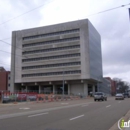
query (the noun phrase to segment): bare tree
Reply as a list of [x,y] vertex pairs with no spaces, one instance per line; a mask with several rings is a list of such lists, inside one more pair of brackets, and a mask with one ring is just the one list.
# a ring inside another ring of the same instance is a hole
[[120,93],[124,93],[128,91],[130,86],[130,84],[128,82],[124,81],[121,81],[123,80],[118,78],[113,78],[114,81],[116,81],[117,88],[117,92]]

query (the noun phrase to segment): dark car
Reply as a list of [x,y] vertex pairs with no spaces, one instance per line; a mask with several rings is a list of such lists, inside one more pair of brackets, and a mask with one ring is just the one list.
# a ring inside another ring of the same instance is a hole
[[101,92],[96,92],[94,96],[94,101],[98,101],[96,100],[101,101],[99,100],[103,101],[107,101],[107,97],[105,93]]
[[128,92],[126,92],[123,94],[125,99],[126,97],[129,98],[130,98],[130,96]]

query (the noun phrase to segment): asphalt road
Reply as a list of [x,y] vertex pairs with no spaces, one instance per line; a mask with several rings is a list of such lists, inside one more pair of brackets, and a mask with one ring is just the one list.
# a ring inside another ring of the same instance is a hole
[[117,101],[113,99],[115,98],[108,98],[108,101],[100,102],[95,102],[91,99],[86,99],[74,101],[68,101],[49,103],[36,103],[32,104],[28,103],[29,104],[9,105],[0,105],[0,130],[109,130],[110,127],[129,111],[130,107],[130,99],[126,99],[123,101]]

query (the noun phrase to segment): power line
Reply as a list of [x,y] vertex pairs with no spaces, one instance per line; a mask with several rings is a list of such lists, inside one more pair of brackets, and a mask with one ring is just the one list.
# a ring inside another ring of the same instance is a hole
[[11,44],[2,40],[0,40],[2,42],[7,44],[11,46]]
[[[2,52],[15,55],[16,56],[22,57],[23,58],[21,55],[15,54],[14,53],[1,50],[0,51],[1,52]],[[27,58],[29,57],[25,56],[23,57]]]
[[1,39],[0,40],[7,40],[12,38],[10,37]]
[[[9,43],[2,40],[0,40],[2,42],[8,45],[12,46],[14,45],[12,45]],[[23,49],[16,46],[13,47],[15,47],[21,50],[23,50]]]
[[128,4],[123,5],[113,8],[102,11],[92,14],[86,16],[91,16],[103,13],[114,10],[120,8],[127,6],[129,6],[130,4],[130,3]]
[[[123,5],[113,8],[99,12],[89,15],[87,16],[91,16],[95,15],[106,12],[117,9],[123,7],[130,5],[130,2],[129,4]],[[1,25],[15,19],[24,15],[39,8],[43,6],[42,4],[41,6],[39,6],[31,10],[26,12],[11,19],[0,24]],[[0,40],[2,42],[8,45],[12,46],[14,46],[10,44],[2,40]],[[1,50],[0,49],[1,52],[13,54],[9,52]],[[15,46],[17,48],[21,50],[23,50],[23,49]],[[5,38],[5,40],[8,39],[12,38],[10,36],[9,38]],[[16,55],[18,56],[23,57],[20,55]],[[25,56],[24,57],[28,58],[29,57]],[[49,2],[50,3],[53,1]],[[44,3],[44,5],[45,5],[45,4]],[[14,54],[15,55],[17,54]]]
[[[11,69],[11,67],[11,65],[4,63],[0,62],[1,65],[5,65],[10,66],[10,68],[7,69]],[[20,70],[21,72],[21,68],[20,67],[16,67],[15,65],[15,68],[19,68],[16,70]],[[13,67],[14,67],[14,66],[13,66]]]
[[[23,50],[23,49],[13,45],[9,44],[9,43],[2,40],[0,40],[2,42],[8,45],[13,46],[16,48],[21,49],[19,50]],[[1,50],[0,49],[1,52],[10,53],[10,52],[5,51]],[[27,58],[29,57],[25,56],[23,57]],[[21,56],[21,57],[23,56],[19,55],[17,56]],[[11,54],[13,54],[12,52]],[[14,55],[16,55],[15,53]]]
[[15,19],[27,14],[33,11],[38,9],[39,8],[40,8],[49,3],[53,2],[53,0],[52,1],[45,3],[37,7],[30,10],[19,15],[8,20],[2,23],[0,23],[0,25],[2,25]]
[[[22,56],[17,54],[13,54],[12,52],[7,52],[7,51],[0,50],[0,52],[4,52],[4,53],[10,53],[10,54],[16,55],[16,56],[22,57],[22,58],[25,57],[25,58],[29,58],[28,56],[22,55]],[[4,42],[6,44],[11,46],[14,46],[16,48],[20,49],[20,50],[25,51],[22,48],[19,48],[19,47],[9,44],[8,42],[5,42],[6,41],[0,40],[1,42]],[[37,56],[38,55],[39,56],[39,53],[35,54]],[[42,54],[41,54],[42,55]],[[22,56],[23,56],[23,57]]]
[[[86,16],[86,17],[95,15],[106,12],[110,11],[123,7],[130,5],[130,3],[128,4],[123,5],[113,8],[102,11],[92,14]],[[16,17],[20,17],[24,15],[25,15],[25,14],[35,10],[43,6],[43,5],[40,6],[35,8],[22,14],[15,17],[11,19],[0,24],[1,25],[6,23],[12,20],[18,18]],[[4,40],[11,39],[11,37],[7,37],[9,38],[0,39],[0,41]],[[49,2],[50,3],[53,1]],[[45,5],[45,4],[44,3],[44,5]]]
[[[106,12],[110,11],[123,7],[130,5],[130,3],[128,4],[123,5],[113,8],[109,9],[99,12],[92,14],[86,16],[91,16],[95,15]],[[12,45],[2,40],[10,39],[11,37],[3,39],[0,40],[0,41],[5,42],[7,44]],[[34,10],[43,6],[43,5],[40,6],[31,10],[27,12],[26,13],[30,12]],[[19,15],[19,17],[22,16],[22,15]],[[23,13],[24,16],[25,13]],[[52,2],[52,1],[51,0],[51,2]],[[1,24],[0,23],[0,25],[1,25]],[[20,47],[20,49],[21,49],[21,48]]]
[[[49,3],[53,2],[53,0],[37,7],[30,10],[17,16],[6,21],[2,23],[0,23],[0,25],[2,25],[15,19],[17,19],[17,18],[27,14],[28,13],[29,13],[39,8],[40,8],[45,5]],[[117,9],[123,7],[130,5],[130,3],[128,4],[122,5],[117,7],[106,10],[96,13],[88,15],[86,16],[91,16],[95,15],[106,12]]]

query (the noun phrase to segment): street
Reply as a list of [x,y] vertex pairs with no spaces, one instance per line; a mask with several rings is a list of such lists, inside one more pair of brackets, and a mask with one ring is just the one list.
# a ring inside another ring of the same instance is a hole
[[109,100],[104,102],[100,101],[94,102],[93,99],[86,99],[70,101],[63,101],[48,103],[25,103],[14,105],[0,105],[0,130],[107,130],[116,122],[129,111],[130,107],[129,103],[130,99],[126,98],[125,100],[115,100],[115,99],[111,97],[107,99]]

